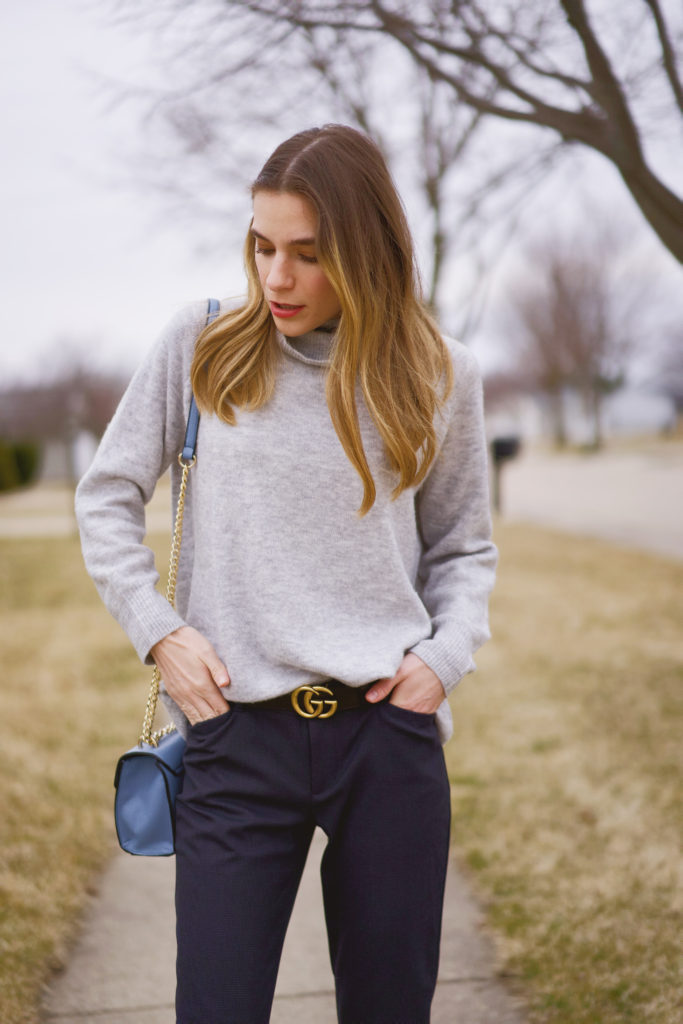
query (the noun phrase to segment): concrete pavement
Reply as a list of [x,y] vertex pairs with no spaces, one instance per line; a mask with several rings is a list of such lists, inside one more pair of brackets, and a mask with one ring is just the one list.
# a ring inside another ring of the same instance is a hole
[[683,559],[683,445],[679,442],[658,440],[627,448],[615,448],[592,454],[569,453],[559,454],[531,448],[502,469],[502,518],[507,521],[525,521],[599,538],[677,559]]
[[[65,972],[55,978],[47,991],[43,1007],[45,1024],[171,1024],[175,1019],[173,1009],[174,982],[173,859],[134,858],[117,852],[104,875],[99,892],[84,920],[82,931]],[[432,1013],[432,1024],[522,1024],[525,1018],[517,1002],[496,975],[494,949],[482,927],[483,918],[455,864],[451,863],[448,876],[439,980]],[[333,981],[329,966],[318,869],[326,837],[316,831],[287,935],[270,1024],[336,1024]]]

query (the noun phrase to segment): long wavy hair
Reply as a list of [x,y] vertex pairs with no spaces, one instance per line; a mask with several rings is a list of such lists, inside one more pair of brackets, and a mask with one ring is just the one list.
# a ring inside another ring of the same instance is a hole
[[[317,216],[316,257],[339,298],[341,313],[326,379],[326,398],[333,425],[346,454],[362,480],[364,493],[359,513],[365,516],[375,501],[376,489],[363,447],[356,403],[357,384],[384,445],[388,460],[398,479],[391,498],[422,482],[436,453],[435,416],[453,386],[451,358],[437,327],[422,301],[412,242],[403,207],[379,148],[365,135],[349,127],[333,124],[300,132],[278,146],[252,185],[252,196],[261,191],[296,194],[309,201]],[[249,232],[244,249],[249,291],[244,305],[222,315],[200,333],[192,365],[192,385],[200,410],[215,413],[228,424],[236,423],[234,406],[255,409],[267,402],[273,392],[280,355],[274,323],[257,274],[253,237]]]

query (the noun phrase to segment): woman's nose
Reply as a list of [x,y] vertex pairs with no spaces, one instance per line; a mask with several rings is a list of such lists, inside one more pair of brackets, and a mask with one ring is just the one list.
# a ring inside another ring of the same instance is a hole
[[267,283],[270,289],[275,290],[281,290],[291,288],[293,284],[293,276],[289,260],[282,258],[274,257],[271,264],[267,277]]

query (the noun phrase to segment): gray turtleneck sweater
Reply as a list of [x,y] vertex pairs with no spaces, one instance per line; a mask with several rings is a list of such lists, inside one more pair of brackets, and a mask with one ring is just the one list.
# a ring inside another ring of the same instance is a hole
[[[158,577],[151,551],[144,544],[146,508],[159,478],[170,465],[176,500],[179,478],[177,456],[182,446],[190,397],[190,369],[195,341],[205,321],[205,301],[183,310],[174,318],[135,374],[77,492],[76,505],[85,561],[107,608],[120,623],[145,662],[154,643],[184,624],[192,625],[209,639],[231,674],[227,700],[257,701],[288,692],[300,685],[335,678],[354,686],[394,674],[407,650],[416,654],[439,676],[447,693],[474,667],[473,653],[488,637],[487,604],[495,573],[496,552],[492,542],[480,379],[471,353],[459,343],[447,341],[454,365],[455,386],[437,423],[439,451],[423,484],[390,500],[395,482],[379,436],[358,391],[358,412],[365,451],[377,490],[376,503],[363,519],[357,515],[364,490],[334,431],[325,397],[325,371],[334,334],[322,329],[292,340],[278,334],[281,356],[274,396],[257,411],[237,410],[237,426],[226,425],[214,415],[204,415],[200,422],[196,466],[190,473],[175,611],[156,588]],[[453,729],[447,701],[436,714],[443,741]],[[183,727],[185,718],[165,695],[174,719]]]

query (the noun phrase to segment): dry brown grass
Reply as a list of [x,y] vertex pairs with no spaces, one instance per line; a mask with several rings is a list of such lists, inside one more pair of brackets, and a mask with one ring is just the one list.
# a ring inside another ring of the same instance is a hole
[[[676,993],[682,905],[679,845],[683,815],[680,776],[683,566],[521,526],[497,531],[503,559],[493,606],[494,641],[480,653],[478,675],[465,681],[453,697],[457,732],[448,752],[454,795],[454,837],[460,856],[486,906],[504,963],[529,997],[533,1022],[572,1024],[673,1024],[681,1019]],[[0,1022],[34,1024],[40,985],[51,968],[63,962],[76,920],[107,854],[113,849],[112,778],[116,757],[136,736],[148,678],[119,629],[107,615],[83,569],[75,539],[0,541],[1,678],[0,765],[3,781],[0,820]]]
[[122,632],[104,610],[82,566],[78,542],[72,538],[0,541],[1,676],[0,775],[3,781],[0,815],[0,1020],[5,1024],[30,1024],[37,1020],[37,1004],[41,985],[49,971],[63,962],[77,917],[87,899],[98,870],[116,842],[112,832],[113,772],[117,756],[136,739],[149,672],[141,667]]
[[499,580],[492,607],[494,641],[479,654],[479,675],[463,683],[453,700],[457,732],[448,752],[454,795],[454,840],[496,931],[503,965],[521,980],[531,1002],[531,1021],[570,1024],[616,1024],[622,1022],[674,1024],[682,1019],[680,967],[683,901],[681,747],[683,712],[683,565],[522,526],[497,530],[502,555]]

